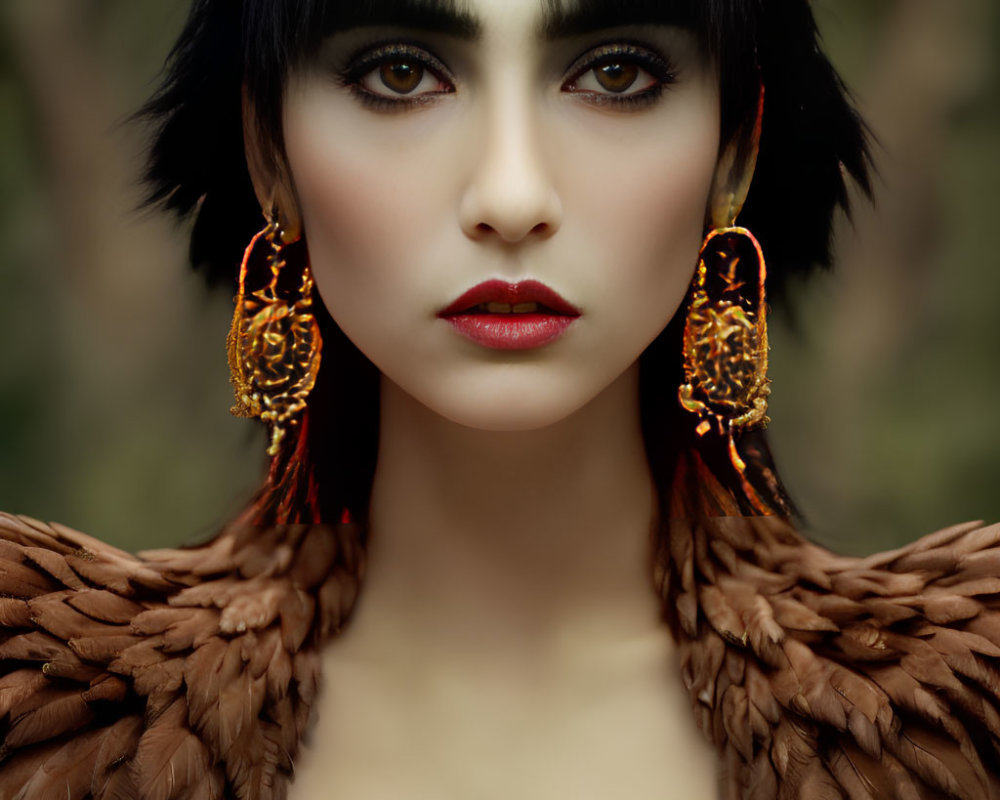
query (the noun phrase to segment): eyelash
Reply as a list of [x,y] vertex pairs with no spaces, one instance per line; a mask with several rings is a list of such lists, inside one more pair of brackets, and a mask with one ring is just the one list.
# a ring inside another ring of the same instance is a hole
[[[454,93],[456,80],[446,66],[421,46],[404,43],[389,43],[367,47],[351,57],[338,80],[361,102],[373,110],[387,112],[401,111],[434,102],[440,95]],[[644,46],[626,42],[615,42],[594,47],[574,62],[567,72],[572,76],[562,84],[562,90],[586,97],[585,101],[594,105],[616,107],[623,110],[637,109],[652,104],[677,78],[675,70],[667,60]],[[391,96],[375,92],[363,85],[363,81],[378,68],[393,63],[413,63],[448,86],[447,89],[410,96],[404,95]],[[654,81],[649,87],[630,93],[599,92],[577,89],[576,84],[590,72],[615,63],[630,63],[650,76]]]
[[[644,46],[626,42],[617,42],[598,46],[592,49],[575,62],[568,71],[573,77],[563,83],[562,88],[587,97],[587,102],[597,105],[614,106],[624,109],[635,109],[649,105],[657,100],[667,88],[677,81],[676,71],[667,60]],[[650,87],[625,94],[596,92],[576,89],[574,85],[589,73],[601,67],[623,63],[631,63],[648,74],[655,81]]]
[[[446,66],[422,47],[404,43],[390,43],[367,48],[351,57],[340,76],[340,82],[368,107],[378,111],[399,111],[432,102],[441,94],[453,93],[455,80]],[[415,63],[443,82],[448,84],[450,88],[444,91],[432,92],[411,96],[401,95],[393,97],[375,92],[364,86],[362,81],[379,67],[393,63]]]

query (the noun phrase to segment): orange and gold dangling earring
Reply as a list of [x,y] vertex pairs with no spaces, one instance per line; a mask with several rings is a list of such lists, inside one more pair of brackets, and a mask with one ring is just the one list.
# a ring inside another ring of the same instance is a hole
[[[312,309],[313,281],[300,236],[287,241],[276,211],[271,211],[266,227],[255,235],[246,249],[241,265],[233,320],[227,339],[228,359],[236,401],[230,412],[241,417],[259,417],[268,425],[270,432],[269,455],[277,457],[288,428],[298,425],[309,393],[315,384],[320,364],[321,338],[318,323]],[[250,291],[247,286],[252,257],[261,238],[268,244],[266,284]],[[283,273],[296,249],[302,264],[298,282]]]
[[685,383],[680,387],[679,398],[683,408],[701,417],[695,431],[701,437],[714,428],[718,434],[728,436],[730,457],[734,466],[742,473],[745,465],[736,450],[733,437],[738,431],[767,423],[766,409],[770,383],[767,377],[768,350],[765,299],[766,268],[759,243],[747,229],[733,226],[712,229],[703,243],[684,328],[683,341]]
[[710,230],[704,239],[691,291],[683,335],[684,379],[678,394],[682,407],[700,418],[695,430],[700,438],[712,431],[726,438],[730,461],[739,475],[744,494],[758,512],[769,513],[770,509],[746,479],[746,464],[738,452],[735,437],[742,431],[769,423],[766,411],[770,388],[767,376],[768,354],[765,286],[766,268],[761,247],[749,230],[734,225],[747,193],[755,166],[763,106],[763,87],[747,153],[740,159],[737,145],[730,146],[722,158],[710,205]]

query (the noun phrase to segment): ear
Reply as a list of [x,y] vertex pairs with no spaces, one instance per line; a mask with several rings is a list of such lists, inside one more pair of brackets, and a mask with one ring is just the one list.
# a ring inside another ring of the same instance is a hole
[[764,87],[761,83],[759,93],[756,116],[754,120],[743,125],[735,134],[722,153],[717,166],[709,199],[708,222],[710,229],[732,227],[744,204],[755,170],[760,137],[764,102]]
[[284,243],[288,244],[300,238],[302,233],[301,215],[288,169],[262,140],[256,112],[244,86],[242,99],[244,147],[249,174],[263,214],[268,220],[277,215]]

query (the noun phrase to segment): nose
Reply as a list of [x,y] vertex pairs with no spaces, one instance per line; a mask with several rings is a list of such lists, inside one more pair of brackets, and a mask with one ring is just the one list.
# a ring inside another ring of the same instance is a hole
[[551,236],[559,229],[562,219],[562,204],[552,179],[551,165],[545,157],[539,121],[523,94],[510,90],[499,94],[482,115],[477,146],[473,147],[474,159],[469,182],[462,196],[459,211],[460,223],[466,235],[477,240],[497,237],[505,243],[517,243],[527,238]]

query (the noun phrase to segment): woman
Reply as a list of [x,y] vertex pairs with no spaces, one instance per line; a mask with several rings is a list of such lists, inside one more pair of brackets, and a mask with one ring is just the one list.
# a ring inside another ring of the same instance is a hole
[[[831,212],[845,198],[845,173],[867,188],[863,130],[822,54],[805,3],[688,3],[384,2],[368,5],[197,2],[165,85],[146,111],[162,123],[149,164],[154,200],[184,214],[197,206],[195,257],[225,271],[247,240],[229,346],[238,413],[263,416],[270,430],[271,474],[254,503],[209,544],[134,559],[75,532],[7,516],[3,518],[6,730],[1,791],[20,797],[337,797],[531,795],[733,797],[993,796],[998,789],[988,756],[997,736],[992,660],[1000,654],[992,606],[998,528],[950,529],[900,552],[861,561],[838,558],[801,540],[760,434],[767,398],[763,281],[775,293],[794,270],[826,258]],[[696,736],[687,704],[713,748]]]

